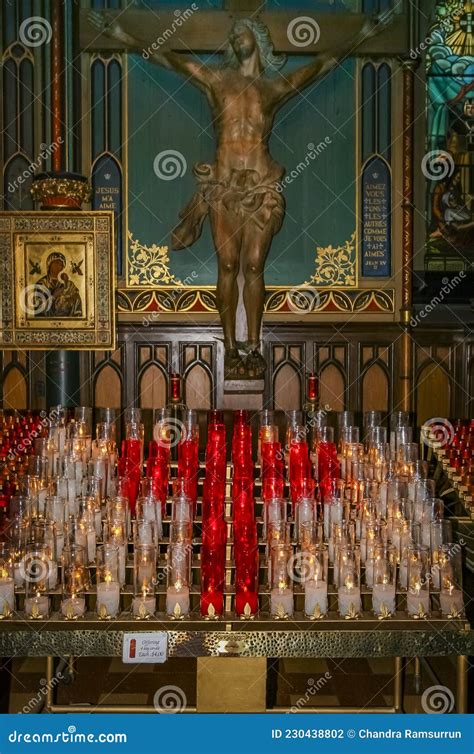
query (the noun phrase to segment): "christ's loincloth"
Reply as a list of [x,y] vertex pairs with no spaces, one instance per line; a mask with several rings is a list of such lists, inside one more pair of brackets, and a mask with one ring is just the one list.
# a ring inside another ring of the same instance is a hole
[[255,170],[233,170],[229,179],[225,181],[217,179],[215,165],[200,163],[194,166],[193,171],[198,183],[198,190],[180,214],[181,221],[172,233],[172,249],[179,250],[191,246],[201,235],[203,223],[211,208],[218,210],[221,206],[242,220],[247,219],[261,230],[270,227],[273,235],[279,231],[283,221],[285,209],[285,202],[275,183],[266,183]]

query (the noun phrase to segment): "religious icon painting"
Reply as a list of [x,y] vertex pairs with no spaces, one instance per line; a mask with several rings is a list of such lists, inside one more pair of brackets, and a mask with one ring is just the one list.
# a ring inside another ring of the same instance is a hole
[[115,292],[113,212],[42,212],[0,212],[0,347],[6,349],[24,348],[29,350],[59,348],[78,350],[112,350],[115,346]]

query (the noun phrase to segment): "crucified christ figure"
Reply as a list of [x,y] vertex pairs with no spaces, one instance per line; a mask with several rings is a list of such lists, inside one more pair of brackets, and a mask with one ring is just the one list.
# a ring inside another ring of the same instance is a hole
[[[321,53],[310,63],[286,75],[266,76],[281,70],[287,56],[275,54],[268,27],[253,19],[238,20],[231,28],[222,66],[212,67],[180,53],[164,50],[150,54],[149,60],[180,73],[204,93],[211,108],[217,143],[215,164],[195,164],[194,171],[198,190],[180,214],[180,223],[172,233],[172,249],[185,249],[199,238],[205,218],[209,216],[218,262],[217,301],[224,337],[226,378],[262,377],[266,365],[260,350],[260,336],[265,297],[264,274],[265,262],[273,237],[281,229],[286,207],[279,185],[285,170],[272,159],[268,145],[276,113],[290,99],[334,68],[340,60],[385,26],[391,16],[388,12],[381,17],[369,19],[355,38],[342,45],[335,56]],[[108,20],[107,15],[91,12],[89,18],[95,27],[117,42],[117,48],[140,53],[146,44],[131,36],[119,21]],[[241,268],[244,278],[243,298],[247,321],[248,340],[246,361],[241,357],[236,339],[236,314],[239,296],[237,278]]]

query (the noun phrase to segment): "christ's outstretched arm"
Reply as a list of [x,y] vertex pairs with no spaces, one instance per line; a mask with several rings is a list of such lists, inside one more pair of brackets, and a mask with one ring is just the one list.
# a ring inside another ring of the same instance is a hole
[[318,55],[314,61],[307,65],[303,66],[287,75],[283,75],[276,84],[279,106],[283,104],[330,71],[342,60],[356,50],[361,44],[377,34],[390,22],[393,16],[392,12],[388,11],[380,16],[372,18],[366,22],[357,36],[338,50],[337,55],[323,54]]
[[[171,51],[163,50],[150,52],[147,59],[154,63],[175,71],[189,78],[191,83],[206,91],[218,75],[215,69],[181,54]],[[108,20],[107,14],[91,11],[88,15],[90,23],[99,31],[117,42],[118,48],[142,55],[146,45],[128,33],[119,22],[112,19]]]

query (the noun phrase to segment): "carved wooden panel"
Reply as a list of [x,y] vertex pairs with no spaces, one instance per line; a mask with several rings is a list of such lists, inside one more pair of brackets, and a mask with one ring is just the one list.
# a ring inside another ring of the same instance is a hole
[[[274,324],[264,334],[264,352],[269,368],[263,399],[264,405],[284,409],[296,408],[304,399],[304,374],[315,370],[320,376],[321,405],[327,404],[334,410],[350,409],[360,412],[372,409],[392,410],[394,405],[394,383],[398,373],[396,356],[400,335],[399,327],[356,323],[337,327],[308,325],[290,326],[284,323]],[[185,326],[160,323],[160,327],[137,328],[136,324],[119,324],[118,346],[115,352],[94,352],[81,354],[81,401],[85,404],[117,407],[135,404],[149,409],[165,405],[168,399],[170,371],[179,371],[185,378],[185,399],[190,407],[204,409],[223,405],[223,351],[220,327],[194,324]],[[450,417],[474,415],[474,339],[461,328],[417,328],[412,333],[414,379],[411,408],[418,413],[418,422],[433,416]],[[36,366],[27,353],[0,352],[0,376],[3,382],[2,397],[4,407],[22,408],[30,406],[45,408],[45,397],[37,386],[45,381],[44,365]]]
[[288,410],[299,409],[301,405],[301,392],[302,388],[300,375],[295,365],[289,361],[283,361],[279,366],[274,377],[274,408],[278,410]]
[[346,408],[345,398],[346,394],[346,387],[344,377],[340,369],[336,364],[328,363],[320,373],[320,401],[322,407],[330,407],[326,410],[341,411]]
[[24,409],[28,407],[28,396],[26,376],[21,372],[19,368],[15,366],[7,370],[3,383],[3,404],[5,409]]
[[434,363],[427,363],[420,371],[417,379],[416,400],[416,407],[417,419],[420,424],[428,419],[436,417],[447,418],[451,417],[451,403],[450,399],[451,383],[449,376],[441,366]]
[[101,407],[121,408],[122,388],[121,379],[116,370],[110,364],[106,364],[97,373],[95,384],[95,406]]
[[380,364],[375,362],[369,368],[365,373],[362,379],[362,411],[379,410],[386,414],[389,408],[389,382],[387,373]]

